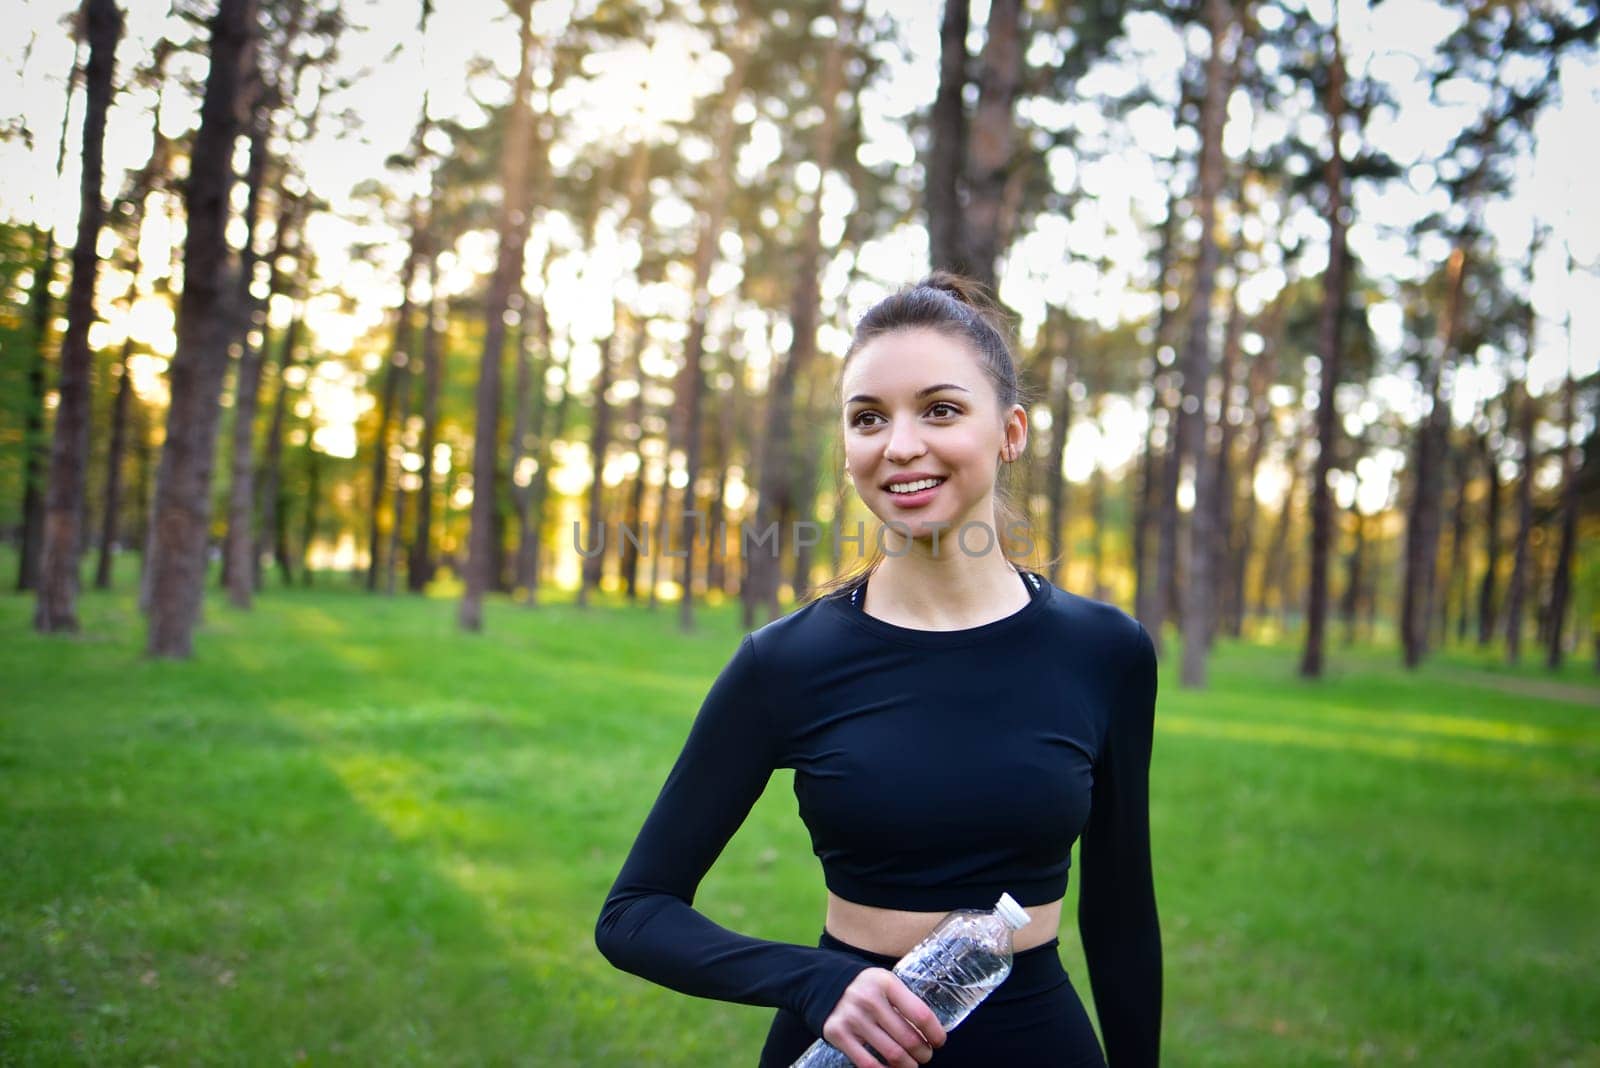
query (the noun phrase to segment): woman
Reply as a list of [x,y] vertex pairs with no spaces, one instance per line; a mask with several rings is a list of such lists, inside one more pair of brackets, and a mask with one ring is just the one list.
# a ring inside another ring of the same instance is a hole
[[[821,1034],[861,1068],[877,1065],[1005,1066],[1152,1065],[1157,1062],[1161,992],[1161,951],[1149,851],[1147,785],[1156,684],[1154,648],[1142,626],[1116,608],[1066,593],[1006,560],[997,477],[1027,446],[1027,419],[1011,354],[992,314],[960,278],[939,273],[874,305],[861,321],[843,365],[842,397],[846,468],[861,499],[883,524],[881,550],[859,576],[835,584],[803,607],[747,636],[716,680],[603,908],[595,933],[599,950],[619,968],[692,995],[778,1008],[759,1062],[762,1068],[787,1066]],[[720,927],[691,908],[697,886],[779,766],[795,769],[794,789],[829,891],[824,928],[816,948],[759,940]],[[1028,910],[1032,921],[1016,933],[1014,971],[997,990],[949,1035],[888,968],[952,908],[991,906],[1006,891]],[[1082,836],[1079,921],[1106,1056],[1058,956],[1058,931],[1072,843]]]

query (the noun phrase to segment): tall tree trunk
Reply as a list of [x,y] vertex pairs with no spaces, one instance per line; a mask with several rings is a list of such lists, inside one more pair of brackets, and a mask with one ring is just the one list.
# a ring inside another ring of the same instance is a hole
[[319,508],[321,496],[320,474],[322,465],[312,435],[308,431],[305,444],[305,458],[307,473],[307,495],[301,530],[299,567],[303,586],[311,587],[314,581],[310,558],[310,550],[317,534]]
[[411,291],[421,254],[422,228],[413,210],[409,251],[401,275],[401,292],[390,350],[385,359],[379,405],[379,415],[373,445],[368,515],[368,563],[365,588],[370,592],[377,590],[381,561],[381,511],[389,465],[389,435],[399,378],[403,365],[408,362],[412,331]]
[[[304,303],[302,298],[285,330],[280,346],[280,355],[276,378],[276,390],[263,451],[262,465],[254,486],[257,497],[255,508],[259,522],[250,556],[251,581],[257,590],[263,585],[261,561],[271,546],[269,542],[279,525],[281,468],[284,428],[289,399],[288,371],[295,364],[295,350],[303,327]],[[309,443],[311,432],[308,427],[308,455],[312,447]]]
[[396,422],[396,451],[391,481],[391,521],[387,539],[388,543],[384,558],[382,587],[385,594],[392,596],[396,591],[400,555],[403,547],[402,534],[406,526],[406,515],[405,511],[407,495],[404,484],[406,474],[403,463],[405,440],[411,413],[412,397],[416,375],[415,360],[409,357],[397,371],[400,379],[397,386],[398,400],[398,416]]
[[516,355],[512,405],[513,419],[508,470],[510,474],[510,495],[518,527],[519,547],[512,592],[523,591],[528,595],[538,578],[524,566],[525,559],[520,547],[530,544],[529,525],[532,521],[533,475],[527,471],[526,460],[537,453],[544,408],[544,388],[547,353],[541,352],[536,363],[531,351],[533,331],[532,302],[525,294]]
[[[638,433],[637,449],[638,467],[630,484],[625,522],[627,529],[648,542],[648,530],[643,525],[643,500],[648,462],[643,446],[644,436],[645,393],[651,383],[643,371],[642,358],[648,335],[647,323],[641,319],[640,328],[635,337],[629,364],[630,374],[640,387],[630,403],[627,425]],[[636,603],[638,596],[638,577],[641,545],[637,541],[619,538],[619,566],[628,603]]]
[[534,141],[533,118],[529,102],[533,65],[531,0],[517,0],[514,5],[519,23],[519,63],[501,163],[502,204],[498,228],[499,244],[496,267],[490,283],[485,310],[485,338],[477,388],[473,464],[473,493],[464,594],[457,619],[461,628],[471,633],[483,629],[482,598],[495,582],[498,451],[501,378],[505,332],[505,314],[514,288],[520,284],[530,223],[528,170]]
[[1358,495],[1353,497],[1349,510],[1353,518],[1354,540],[1346,561],[1346,581],[1341,602],[1340,610],[1343,626],[1343,645],[1348,648],[1354,644],[1356,619],[1363,579],[1363,560],[1365,553],[1365,517],[1360,509]]
[[1335,537],[1333,505],[1329,481],[1337,456],[1340,438],[1334,398],[1342,375],[1344,310],[1347,298],[1347,234],[1345,168],[1341,140],[1344,126],[1346,73],[1335,10],[1329,63],[1324,94],[1324,110],[1328,119],[1330,148],[1324,175],[1330,233],[1328,265],[1325,272],[1323,300],[1319,316],[1320,392],[1317,415],[1318,452],[1311,482],[1311,517],[1310,560],[1306,639],[1299,670],[1302,678],[1322,677],[1328,597],[1328,571]]
[[[241,251],[235,313],[235,333],[241,350],[235,376],[230,487],[224,557],[229,599],[235,608],[250,609],[257,566],[252,556],[255,547],[254,512],[254,440],[261,378],[267,341],[264,303],[258,302],[252,292],[258,261],[255,251],[260,218],[261,194],[266,172],[270,132],[264,101],[258,101],[251,117],[250,154],[246,178],[245,243]],[[263,334],[257,343],[251,339],[258,324]],[[281,212],[278,222],[280,237],[286,220]]]
[[1212,301],[1219,254],[1215,235],[1217,199],[1223,182],[1222,134],[1231,82],[1227,50],[1235,15],[1226,0],[1207,0],[1206,11],[1211,44],[1200,123],[1201,141],[1198,212],[1201,228],[1190,331],[1183,360],[1184,403],[1178,417],[1178,435],[1168,474],[1168,488],[1175,500],[1180,466],[1193,465],[1195,492],[1194,506],[1190,514],[1189,565],[1182,602],[1183,660],[1180,679],[1184,687],[1203,688],[1206,683],[1208,622],[1215,583],[1211,568],[1216,470],[1206,459],[1206,399],[1212,370],[1209,337]]
[[445,312],[440,308],[437,292],[437,251],[431,243],[427,263],[427,300],[422,341],[423,378],[422,419],[419,448],[422,460],[415,506],[415,529],[407,566],[407,588],[412,593],[422,593],[432,578],[434,567],[431,544],[434,503],[434,453],[437,443],[439,401],[444,369],[440,343],[440,321]]
[[546,525],[550,468],[553,454],[553,442],[560,439],[564,433],[573,394],[569,374],[570,354],[560,361],[554,360],[549,323],[544,305],[540,301],[536,310],[542,348],[549,361],[562,370],[560,394],[552,413],[548,427],[544,425],[542,398],[536,410],[535,436],[540,444],[531,500],[531,518],[519,547],[519,573],[527,576],[527,605],[536,605],[540,582],[543,532]]
[[968,181],[970,198],[962,214],[967,235],[967,260],[971,275],[993,293],[997,288],[997,261],[1009,242],[1007,231],[1006,191],[1013,170],[1016,140],[1014,110],[1023,75],[1023,0],[991,0],[987,28],[987,38],[981,57],[978,77],[979,97],[969,132]]
[[122,504],[122,469],[126,450],[127,428],[132,391],[129,363],[133,343],[130,337],[124,340],[118,366],[118,385],[112,412],[111,438],[106,461],[106,477],[102,525],[95,582],[95,589],[106,590],[111,588],[114,558],[120,537],[120,512]]
[[[607,397],[614,378],[614,354],[616,333],[614,329],[601,344],[600,365],[594,386],[590,441],[590,454],[593,471],[587,502],[587,531],[586,544],[599,546],[599,552],[583,558],[577,600],[579,607],[586,607],[590,591],[598,588],[602,579],[607,543],[604,513],[604,468],[611,437],[611,409]],[[620,323],[622,312],[620,302],[613,300],[613,321]]]
[[1456,608],[1457,641],[1464,639],[1468,614],[1469,586],[1465,567],[1468,530],[1468,499],[1471,475],[1469,450],[1451,447],[1450,452],[1453,487],[1453,498],[1451,512],[1451,543],[1448,566],[1445,573],[1447,587],[1445,596],[1441,598],[1439,620],[1444,640],[1448,640],[1451,630],[1451,608]]
[[1219,408],[1220,436],[1215,456],[1216,490],[1213,499],[1215,513],[1213,519],[1212,567],[1216,582],[1209,626],[1212,641],[1223,623],[1226,603],[1233,587],[1234,545],[1235,540],[1234,515],[1237,494],[1233,476],[1233,454],[1241,419],[1233,402],[1241,369],[1242,343],[1244,320],[1238,297],[1239,286],[1237,278],[1230,292],[1230,308],[1223,342]]
[[1303,427],[1295,426],[1297,432],[1289,449],[1287,459],[1290,466],[1290,480],[1279,512],[1275,520],[1273,531],[1257,588],[1256,612],[1259,617],[1266,617],[1272,608],[1272,594],[1277,593],[1279,610],[1284,608],[1286,596],[1284,588],[1288,569],[1288,538],[1302,478],[1303,438],[1297,433]]
[[1051,552],[1048,578],[1054,584],[1063,584],[1070,554],[1069,516],[1067,495],[1068,487],[1062,468],[1073,413],[1071,387],[1075,377],[1073,371],[1073,331],[1069,320],[1064,326],[1062,341],[1067,354],[1055,356],[1050,365],[1051,417],[1049,448],[1044,473],[1048,515],[1048,535]]
[[1287,297],[1285,292],[1269,307],[1261,332],[1264,339],[1264,349],[1252,362],[1246,378],[1248,396],[1246,402],[1250,412],[1249,437],[1244,470],[1239,481],[1242,487],[1242,509],[1238,523],[1237,547],[1232,556],[1230,577],[1231,589],[1223,592],[1227,603],[1228,633],[1235,638],[1242,638],[1246,608],[1247,577],[1256,539],[1257,516],[1260,511],[1254,485],[1274,424],[1274,416],[1269,390],[1277,370],[1277,353],[1282,343],[1287,321]]
[[1528,587],[1529,553],[1534,520],[1532,504],[1532,485],[1536,463],[1534,434],[1535,404],[1523,386],[1514,386],[1518,397],[1510,407],[1515,413],[1521,450],[1521,468],[1516,483],[1517,530],[1513,548],[1513,561],[1505,609],[1507,661],[1514,665],[1520,662],[1525,593]]
[[1463,242],[1453,251],[1447,265],[1450,293],[1446,313],[1440,323],[1438,352],[1429,365],[1426,384],[1432,407],[1417,435],[1411,508],[1407,523],[1405,576],[1402,595],[1401,628],[1404,664],[1414,669],[1426,654],[1432,610],[1440,522],[1439,475],[1448,443],[1449,413],[1441,381],[1453,355],[1462,312],[1466,249]]
[[696,488],[702,452],[702,413],[705,378],[702,364],[705,336],[711,301],[709,281],[728,204],[733,169],[734,145],[738,127],[733,118],[733,108],[743,88],[746,69],[751,57],[749,47],[736,51],[718,112],[716,138],[705,202],[700,206],[701,224],[694,264],[692,317],[685,346],[685,359],[676,384],[676,411],[681,421],[677,437],[685,450],[687,479],[683,495],[680,579],[679,627],[684,633],[694,630],[694,586],[696,531]]
[[177,348],[170,367],[171,395],[149,540],[148,588],[149,620],[148,651],[151,656],[185,658],[192,652],[192,631],[200,609],[207,558],[211,486],[221,387],[228,361],[230,309],[224,290],[229,256],[225,233],[233,178],[230,159],[238,126],[238,94],[243,62],[256,32],[256,0],[221,0],[212,24],[211,61],[186,191],[187,222],[184,259],[184,283],[177,320]]
[[930,245],[930,256],[933,268],[966,273],[967,247],[961,193],[963,166],[967,153],[967,120],[963,96],[969,77],[966,39],[970,24],[970,0],[945,0],[940,39],[940,79],[930,118],[930,145],[925,171],[925,195]]
[[[24,456],[23,477],[22,532],[16,588],[19,592],[37,589],[45,523],[44,481],[47,476],[50,448],[46,441],[44,412],[53,302],[51,287],[56,277],[57,249],[53,227],[34,231],[35,241],[42,237],[43,242],[30,293],[32,358],[29,365],[27,403],[23,444]],[[74,50],[60,126],[54,172],[58,184],[64,173],[72,107],[78,83],[86,18],[73,18],[72,31]]]
[[1491,444],[1490,432],[1479,435],[1478,442],[1486,480],[1487,494],[1485,523],[1485,568],[1478,595],[1478,628],[1477,643],[1480,648],[1488,647],[1495,630],[1496,608],[1496,576],[1500,551],[1501,501],[1501,488],[1498,470],[1498,459]]
[[[1552,671],[1560,669],[1564,656],[1564,630],[1571,592],[1572,563],[1576,549],[1577,525],[1579,506],[1578,474],[1581,466],[1579,450],[1576,385],[1570,367],[1564,387],[1566,440],[1562,450],[1562,481],[1560,513],[1560,535],[1551,587],[1546,665]],[[1570,340],[1572,327],[1568,319],[1568,335]]]
[[1155,335],[1155,356],[1152,362],[1152,400],[1140,464],[1137,494],[1133,507],[1132,551],[1135,583],[1135,614],[1145,625],[1159,653],[1161,647],[1165,609],[1163,597],[1158,596],[1158,567],[1150,558],[1149,538],[1151,531],[1163,454],[1155,445],[1156,412],[1165,412],[1166,447],[1170,450],[1173,422],[1165,399],[1170,385],[1162,358],[1171,345],[1171,333],[1176,319],[1168,305],[1168,297],[1173,294],[1168,285],[1177,233],[1176,217],[1179,200],[1176,192],[1170,192],[1157,252],[1155,288],[1159,302]]
[[[821,225],[823,183],[835,160],[838,120],[837,102],[843,87],[844,55],[854,33],[854,18],[831,39],[823,59],[818,92],[822,118],[812,133],[811,155],[819,170],[818,188],[807,199],[796,257],[789,315],[792,332],[791,352],[773,370],[768,390],[765,440],[760,463],[755,524],[759,532],[777,523],[780,534],[770,547],[756,550],[748,559],[748,580],[741,595],[752,612],[759,605],[769,621],[779,614],[780,550],[797,508],[797,484],[804,461],[795,443],[795,400],[797,383],[804,381],[817,352],[816,334],[820,317]],[[964,21],[967,0],[951,0],[946,9],[946,20],[958,15]],[[837,25],[840,21],[842,4],[832,0],[829,13]],[[929,171],[930,227],[932,223],[934,175]],[[935,158],[948,146],[936,140]],[[959,137],[960,101],[956,99],[957,133]],[[938,180],[954,179],[954,170]],[[936,139],[949,134],[935,132]]]
[[58,402],[52,443],[34,627],[42,633],[77,632],[76,603],[80,582],[78,545],[81,541],[89,447],[91,353],[88,342],[89,327],[95,316],[95,286],[98,269],[97,243],[104,219],[103,184],[103,154],[107,112],[113,92],[116,48],[122,31],[122,15],[112,0],[85,0],[85,14],[89,53],[85,82],[87,104],[84,118],[78,232],[72,257],[73,273],[67,301],[68,322],[61,349]]

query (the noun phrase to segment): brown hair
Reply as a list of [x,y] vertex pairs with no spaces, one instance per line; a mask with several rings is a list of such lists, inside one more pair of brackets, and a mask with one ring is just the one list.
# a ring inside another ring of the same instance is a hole
[[[1004,315],[977,281],[949,272],[935,271],[918,282],[907,286],[874,304],[859,321],[841,365],[840,375],[853,356],[869,343],[882,335],[905,329],[929,329],[970,344],[995,391],[1003,412],[1015,403],[1028,407],[1033,401],[1032,391],[1021,382],[1007,337],[1010,329]],[[996,542],[1011,562],[1020,567],[1033,562],[1007,552],[1006,534],[1020,524],[1028,532],[1030,544],[1034,541],[1026,507],[1013,502],[1009,473],[1014,464],[1002,466],[995,488]],[[884,559],[883,551],[875,549],[865,562],[814,588],[804,600],[810,602],[863,585]],[[842,483],[835,498],[834,523],[837,529],[847,497]],[[841,454],[834,469],[844,467]]]

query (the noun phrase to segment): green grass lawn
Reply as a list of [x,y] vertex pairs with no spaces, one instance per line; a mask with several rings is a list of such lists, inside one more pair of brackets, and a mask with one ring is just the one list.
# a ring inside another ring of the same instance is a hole
[[[753,1065],[771,1010],[687,998],[610,969],[591,936],[599,906],[710,682],[740,636],[733,605],[704,611],[699,636],[677,635],[673,605],[655,614],[606,601],[585,613],[560,596],[535,611],[493,601],[483,636],[457,634],[454,601],[368,598],[343,586],[266,596],[248,616],[213,598],[193,663],[149,663],[128,579],[121,594],[85,596],[81,638],[47,641],[30,632],[31,599],[0,597],[0,1064],[324,1064]],[[1164,1050],[1171,1065],[1600,1065],[1600,690],[1579,666],[1564,673],[1565,699],[1515,690],[1540,670],[1496,671],[1513,686],[1488,687],[1472,657],[1445,657],[1408,676],[1390,650],[1335,650],[1326,682],[1299,682],[1294,648],[1222,645],[1206,692],[1183,692],[1165,666],[1152,777],[1154,843],[1166,960]],[[758,936],[815,944],[826,897],[783,771],[703,886],[697,905],[718,921]],[[1063,959],[1085,999],[1089,996],[1074,926],[1063,929]]]

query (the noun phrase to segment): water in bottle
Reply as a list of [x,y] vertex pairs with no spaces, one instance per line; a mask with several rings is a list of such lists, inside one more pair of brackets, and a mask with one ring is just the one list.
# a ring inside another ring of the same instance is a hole
[[[1013,932],[1028,924],[1030,917],[1009,894],[1003,894],[993,910],[962,909],[951,912],[891,970],[903,983],[929,1006],[947,1031],[955,1027],[1011,973],[1013,952]],[[849,1058],[820,1038],[791,1068],[852,1068]]]

